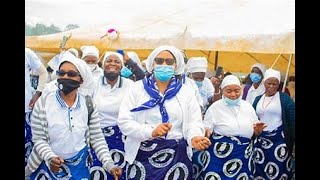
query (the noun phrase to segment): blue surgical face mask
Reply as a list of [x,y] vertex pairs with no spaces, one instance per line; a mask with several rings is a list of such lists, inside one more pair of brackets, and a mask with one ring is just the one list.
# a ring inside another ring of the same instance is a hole
[[121,70],[121,76],[125,77],[126,78],[130,77],[133,73],[132,72],[130,69],[125,66],[123,66],[123,68]]
[[203,83],[203,81],[194,81],[198,87],[198,88],[202,87]]
[[232,106],[238,105],[239,102],[241,98],[241,96],[240,96],[236,99],[233,100],[224,96],[222,96],[222,97],[227,104],[227,105]]
[[251,73],[250,76],[251,81],[254,83],[256,83],[260,81],[262,77],[260,74],[255,73]]
[[154,70],[154,74],[157,79],[163,82],[165,82],[169,80],[173,77],[174,73],[174,66],[166,65],[155,65]]

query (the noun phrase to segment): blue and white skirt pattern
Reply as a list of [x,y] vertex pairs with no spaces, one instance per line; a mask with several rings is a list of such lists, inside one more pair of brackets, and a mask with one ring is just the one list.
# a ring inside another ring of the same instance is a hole
[[186,140],[182,139],[177,140],[171,139],[164,139],[158,138],[142,142],[138,151],[135,161],[131,165],[127,164],[126,168],[127,180],[153,180],[157,179],[166,180],[190,180],[192,171],[192,163],[190,159],[187,154],[187,144]]
[[75,156],[71,158],[63,160],[66,162],[60,167],[58,174],[51,171],[44,161],[42,161],[42,162],[35,172],[31,173],[30,180],[68,180],[88,180],[90,179],[90,175],[87,160],[88,162],[88,149],[89,148],[85,147]]
[[291,159],[292,157],[288,155],[288,151],[287,147],[285,143],[284,135],[282,125],[275,130],[269,132],[264,130],[259,137],[255,140],[254,149],[254,155],[255,171],[253,172],[255,180],[280,179],[291,179],[292,175],[292,168],[291,170],[292,163]]
[[25,167],[26,165],[28,160],[28,156],[29,157],[32,150],[33,145],[32,140],[31,126],[30,128],[31,123],[30,119],[31,115],[32,112],[26,112],[25,115],[25,124],[24,122],[25,126]]
[[251,139],[237,136],[233,136],[229,137],[220,135],[213,132],[209,139],[212,144],[206,150],[200,151],[194,151],[193,156],[193,179],[215,179],[219,180],[224,179],[234,179],[249,180],[251,174],[250,171],[252,167],[251,159],[252,157],[253,144]]
[[[116,164],[117,165],[122,168],[122,173],[121,180],[125,180],[125,168],[126,162],[124,158],[124,137],[121,132],[118,126],[117,125],[115,126],[111,126],[103,128],[102,129],[102,130],[110,152],[111,153],[111,157]],[[92,177],[99,179],[113,179],[113,176],[107,172],[107,171],[102,168],[102,164],[98,159],[93,149],[91,148],[92,159],[93,159],[91,168],[90,169],[91,178]]]

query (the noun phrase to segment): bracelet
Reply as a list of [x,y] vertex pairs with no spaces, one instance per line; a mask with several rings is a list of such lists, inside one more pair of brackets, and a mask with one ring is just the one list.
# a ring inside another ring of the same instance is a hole
[[221,92],[219,88],[219,90],[216,94],[215,92],[214,95],[220,95]]

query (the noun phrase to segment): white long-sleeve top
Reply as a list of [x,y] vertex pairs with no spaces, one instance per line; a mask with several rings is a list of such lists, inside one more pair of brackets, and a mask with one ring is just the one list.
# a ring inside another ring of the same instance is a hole
[[212,97],[213,97],[214,93],[215,90],[213,85],[211,81],[206,77],[205,77],[203,81],[203,83],[201,87],[199,87],[199,92],[203,101],[203,107],[206,109],[208,105],[208,99]]
[[253,83],[251,86],[248,91],[246,99],[246,101],[250,103],[251,104],[253,104],[254,101],[257,96],[261,95],[265,92],[265,88],[263,80],[259,85],[257,89],[254,88]]
[[100,82],[98,82],[101,76],[103,76],[104,73],[103,72],[102,68],[100,68],[96,63],[96,66],[94,70],[92,72],[93,78],[95,83],[97,84]]
[[103,75],[97,80],[97,84],[93,98],[95,103],[96,103],[99,114],[101,128],[117,125],[117,121],[119,112],[120,105],[124,97],[128,92],[131,85],[132,85],[133,81],[127,78],[123,78],[119,76],[117,81],[113,87],[111,89],[111,86],[107,83],[106,79]]
[[241,99],[239,105],[231,107],[227,105],[223,98],[222,98],[211,105],[208,109],[204,117],[204,123],[205,127],[210,129],[211,131],[219,134],[225,136],[238,136],[250,138],[253,136],[254,131],[253,124],[259,120],[256,114],[254,109],[250,103]]
[[30,70],[36,70],[42,67],[43,65],[40,59],[31,49],[27,48],[25,48],[25,112],[29,112],[31,111],[29,108],[29,103],[32,98],[33,92],[36,91],[32,88],[30,78]]
[[[125,143],[125,158],[131,165],[137,154],[141,142],[152,139],[152,132],[162,121],[162,120],[158,105],[153,108],[136,112],[130,112],[130,110],[141,105],[150,99],[150,97],[144,89],[142,79],[133,83],[129,91],[124,98],[121,104],[118,120],[118,124],[122,133],[127,136]],[[187,86],[182,86],[180,90],[175,97],[165,101],[164,106],[165,106],[169,117],[169,121],[172,125],[172,127],[168,133],[166,139],[178,139],[184,137],[188,143],[188,147],[187,151],[190,158],[192,158],[191,139],[196,136],[204,136],[204,127],[202,121],[200,107],[196,99],[193,91]]]
[[93,111],[88,121],[88,113],[85,98],[82,94],[78,93],[75,103],[70,107],[68,107],[59,95],[55,92],[50,92],[45,96],[41,96],[36,103],[31,117],[32,139],[35,148],[33,149],[29,159],[28,165],[31,171],[34,171],[40,164],[42,160],[47,161],[53,157],[60,156],[64,158],[68,158],[78,153],[83,148],[86,146],[86,139],[87,135],[84,131],[89,130],[89,140],[92,147],[95,151],[99,160],[102,162],[104,168],[109,171],[115,166],[109,152],[109,150],[100,127],[100,121],[96,107],[93,101]]
[[185,79],[185,83],[183,85],[191,86],[189,87],[193,90],[196,97],[196,99],[201,107],[203,107],[203,103],[204,105],[202,98],[200,94],[199,89],[195,83],[194,80],[186,76]]

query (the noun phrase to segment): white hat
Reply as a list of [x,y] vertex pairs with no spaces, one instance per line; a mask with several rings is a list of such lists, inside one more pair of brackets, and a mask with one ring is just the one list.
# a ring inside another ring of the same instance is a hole
[[191,73],[198,72],[204,72],[206,73],[207,71],[208,63],[206,58],[204,57],[191,57],[187,62],[187,72]]
[[104,65],[105,61],[110,55],[114,55],[118,57],[121,62],[122,68],[124,66],[123,57],[123,55],[119,53],[110,51],[107,51],[104,56],[102,63],[102,67],[104,70]]
[[256,63],[251,67],[251,71],[255,66],[256,68],[257,66],[258,70],[259,68],[262,73],[264,76],[264,74],[266,70],[266,69],[265,65],[264,65],[260,63]]
[[94,56],[98,59],[99,59],[99,50],[94,46],[83,46],[80,48],[82,52],[82,58],[81,56],[82,60],[84,57],[89,55]]
[[147,58],[146,67],[146,68],[149,73],[152,73],[153,69],[153,62],[155,58],[159,53],[163,51],[167,51],[171,52],[176,60],[176,66],[177,66],[175,70],[175,75],[179,75],[179,73],[182,74],[182,71],[183,73],[185,67],[183,55],[181,51],[177,48],[173,46],[168,45],[164,45],[156,48],[151,52]]
[[79,56],[79,54],[77,50],[78,49],[73,48],[69,48],[71,49],[66,50],[73,54],[77,57]]
[[230,74],[232,75],[229,75],[223,78],[223,80],[221,84],[221,88],[222,90],[225,86],[230,85],[239,85],[237,86],[241,87],[240,81],[238,77],[234,75]]
[[280,83],[281,81],[280,82],[281,78],[281,74],[280,71],[278,71],[270,68],[266,70],[264,74],[264,81],[268,79],[269,78],[273,77],[277,78]]

